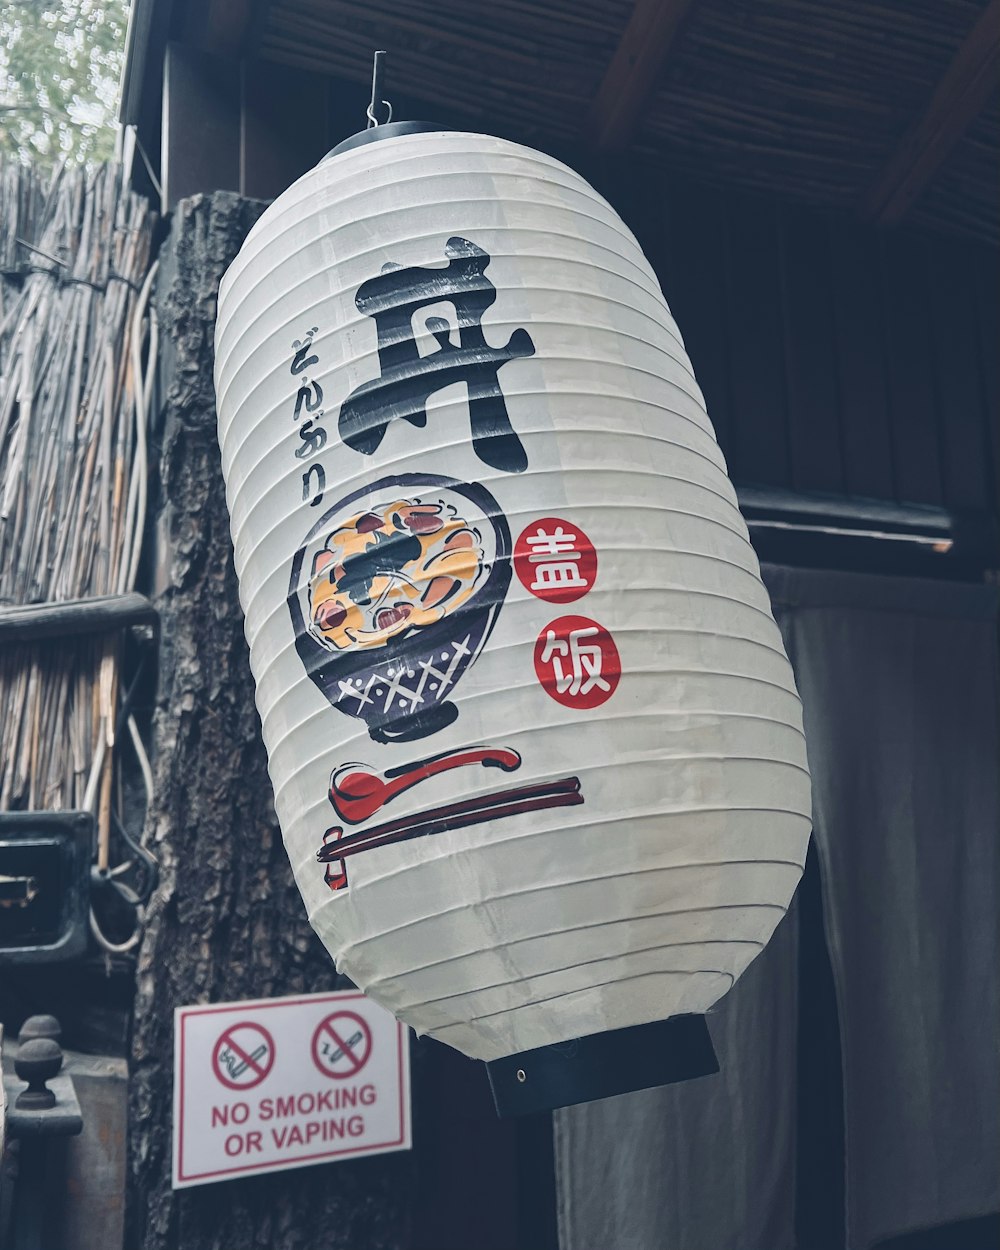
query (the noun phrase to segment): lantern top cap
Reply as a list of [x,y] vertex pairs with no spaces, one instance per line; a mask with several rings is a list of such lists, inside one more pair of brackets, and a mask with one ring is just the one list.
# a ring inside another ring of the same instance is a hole
[[381,140],[416,134],[442,132],[449,129],[436,123],[421,121],[402,121],[382,124],[370,127],[347,138],[328,152],[321,163],[345,152],[361,146]]

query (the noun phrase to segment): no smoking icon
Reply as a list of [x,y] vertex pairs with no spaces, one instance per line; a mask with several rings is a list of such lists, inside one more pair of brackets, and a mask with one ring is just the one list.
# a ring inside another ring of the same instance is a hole
[[324,1018],[314,1032],[311,1046],[314,1063],[321,1073],[335,1079],[347,1079],[357,1076],[370,1058],[372,1047],[372,1033],[367,1023],[360,1015],[347,1011],[340,1011]]
[[218,1038],[212,1053],[212,1066],[217,1079],[230,1089],[249,1089],[259,1084],[267,1077],[274,1063],[275,1047],[270,1033],[260,1025],[247,1021],[230,1026]]

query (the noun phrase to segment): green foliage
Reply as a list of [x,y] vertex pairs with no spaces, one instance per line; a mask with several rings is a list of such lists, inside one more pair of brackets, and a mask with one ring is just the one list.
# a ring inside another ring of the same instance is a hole
[[53,164],[62,157],[82,161],[104,160],[113,155],[116,130],[115,123],[129,0],[5,0],[0,7],[0,153],[36,163]]

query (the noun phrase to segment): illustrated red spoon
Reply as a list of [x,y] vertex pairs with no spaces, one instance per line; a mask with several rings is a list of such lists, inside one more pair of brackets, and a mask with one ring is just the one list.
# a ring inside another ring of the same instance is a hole
[[521,756],[513,750],[482,747],[444,753],[386,773],[383,777],[362,764],[350,763],[333,772],[329,794],[330,801],[339,817],[347,823],[357,824],[367,820],[393,799],[424,780],[455,768],[477,764],[513,772],[521,765]]

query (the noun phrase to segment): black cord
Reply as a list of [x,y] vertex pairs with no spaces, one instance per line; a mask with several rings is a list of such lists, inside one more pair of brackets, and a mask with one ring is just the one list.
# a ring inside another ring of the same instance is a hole
[[116,742],[124,732],[128,718],[131,714],[132,706],[149,654],[148,648],[143,648],[140,652],[136,669],[128,688],[121,701],[121,707],[116,721],[114,737]]
[[30,274],[43,274],[54,278],[60,286],[73,285],[79,285],[86,286],[100,293],[105,293],[110,283],[114,281],[122,282],[138,295],[142,288],[135,282],[123,275],[113,271],[109,272],[106,283],[102,284],[87,279],[70,276],[46,267],[29,265],[14,271],[3,271],[2,276],[11,280]]
[[157,886],[159,874],[159,863],[154,856],[128,833],[123,823],[116,812],[112,811],[112,819],[118,834],[130,849],[141,859],[143,866],[143,888],[137,891],[141,904],[145,905],[149,900]]

